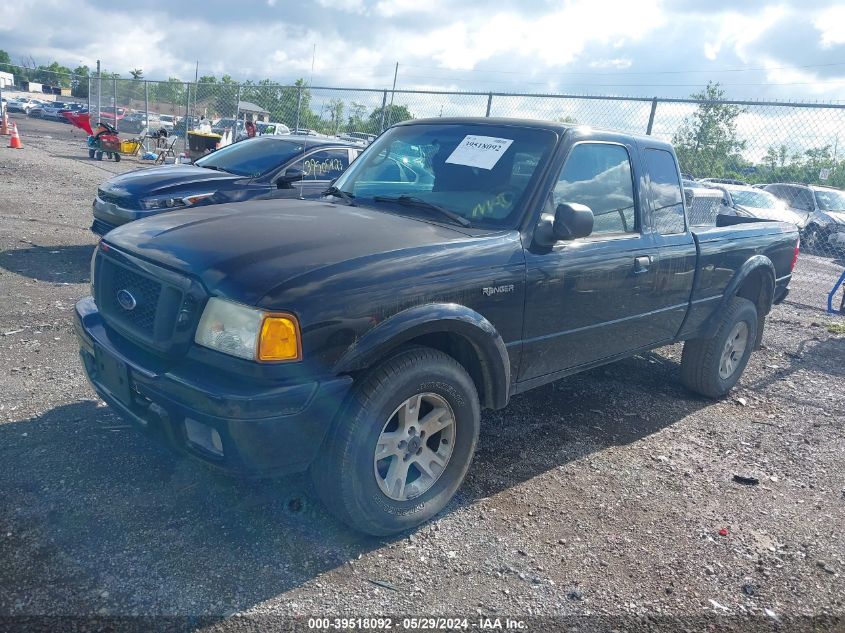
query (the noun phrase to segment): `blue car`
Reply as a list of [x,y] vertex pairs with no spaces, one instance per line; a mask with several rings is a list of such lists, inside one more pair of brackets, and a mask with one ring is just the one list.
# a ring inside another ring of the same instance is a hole
[[101,236],[118,226],[138,219],[181,208],[257,199],[318,197],[348,166],[362,150],[361,146],[336,139],[293,136],[264,136],[241,141],[218,150],[198,160],[193,165],[176,165],[137,170],[116,176],[99,187],[93,205],[93,223],[90,230]]

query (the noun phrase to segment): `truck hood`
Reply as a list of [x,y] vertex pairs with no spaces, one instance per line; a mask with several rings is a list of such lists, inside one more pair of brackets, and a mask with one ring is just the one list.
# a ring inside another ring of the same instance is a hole
[[109,180],[100,187],[101,191],[113,199],[134,199],[182,189],[195,189],[199,187],[208,187],[211,192],[224,183],[230,183],[243,179],[241,176],[191,165],[172,165],[138,170],[119,175]]
[[396,214],[320,201],[293,200],[264,200],[209,206],[166,213],[126,224],[110,232],[104,240],[120,250],[200,278],[210,294],[261,307],[261,299],[273,289],[292,284],[297,276],[320,271],[321,277],[329,277],[374,257],[385,258],[398,251],[436,246],[467,239],[467,235],[459,230]]

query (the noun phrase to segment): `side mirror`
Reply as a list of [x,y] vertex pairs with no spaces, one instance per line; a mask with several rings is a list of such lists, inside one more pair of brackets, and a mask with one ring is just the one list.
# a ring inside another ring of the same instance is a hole
[[285,188],[290,186],[294,182],[302,180],[304,176],[303,169],[296,167],[289,167],[277,178],[277,183],[280,188]]
[[557,240],[566,240],[579,238],[588,236],[592,233],[594,222],[594,216],[592,210],[585,205],[574,203],[562,203],[556,208],[553,226],[553,231]]
[[589,236],[593,232],[594,218],[592,210],[586,205],[575,203],[562,203],[557,206],[553,219],[542,219],[535,233],[535,239],[540,245],[551,246],[555,243],[562,240],[570,240]]

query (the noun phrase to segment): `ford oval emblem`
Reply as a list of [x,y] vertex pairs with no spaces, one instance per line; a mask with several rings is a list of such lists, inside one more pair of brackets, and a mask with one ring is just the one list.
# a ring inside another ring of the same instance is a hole
[[129,311],[133,310],[137,306],[137,302],[135,298],[127,289],[122,289],[117,292],[117,300],[120,306],[124,309]]

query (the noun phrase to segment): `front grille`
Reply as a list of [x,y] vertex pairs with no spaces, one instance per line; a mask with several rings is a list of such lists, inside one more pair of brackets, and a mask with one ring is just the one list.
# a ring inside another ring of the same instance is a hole
[[[113,291],[108,298],[111,304],[108,310],[110,314],[144,335],[152,336],[154,332],[155,317],[161,293],[161,283],[139,274],[121,266],[115,266],[113,272],[110,285]],[[120,304],[119,299],[120,293],[125,293],[132,298],[134,305],[130,308]]]
[[91,230],[95,233],[101,236],[105,236],[108,232],[117,227],[105,221],[98,218],[95,218],[92,223]]
[[131,208],[130,203],[130,198],[107,192],[100,188],[98,188],[97,196],[104,202],[114,204],[123,208]]
[[185,275],[157,265],[119,250],[102,241],[97,251],[94,273],[94,298],[107,327],[147,350],[166,357],[174,357],[186,353],[193,339],[193,334],[208,296],[199,281]]

